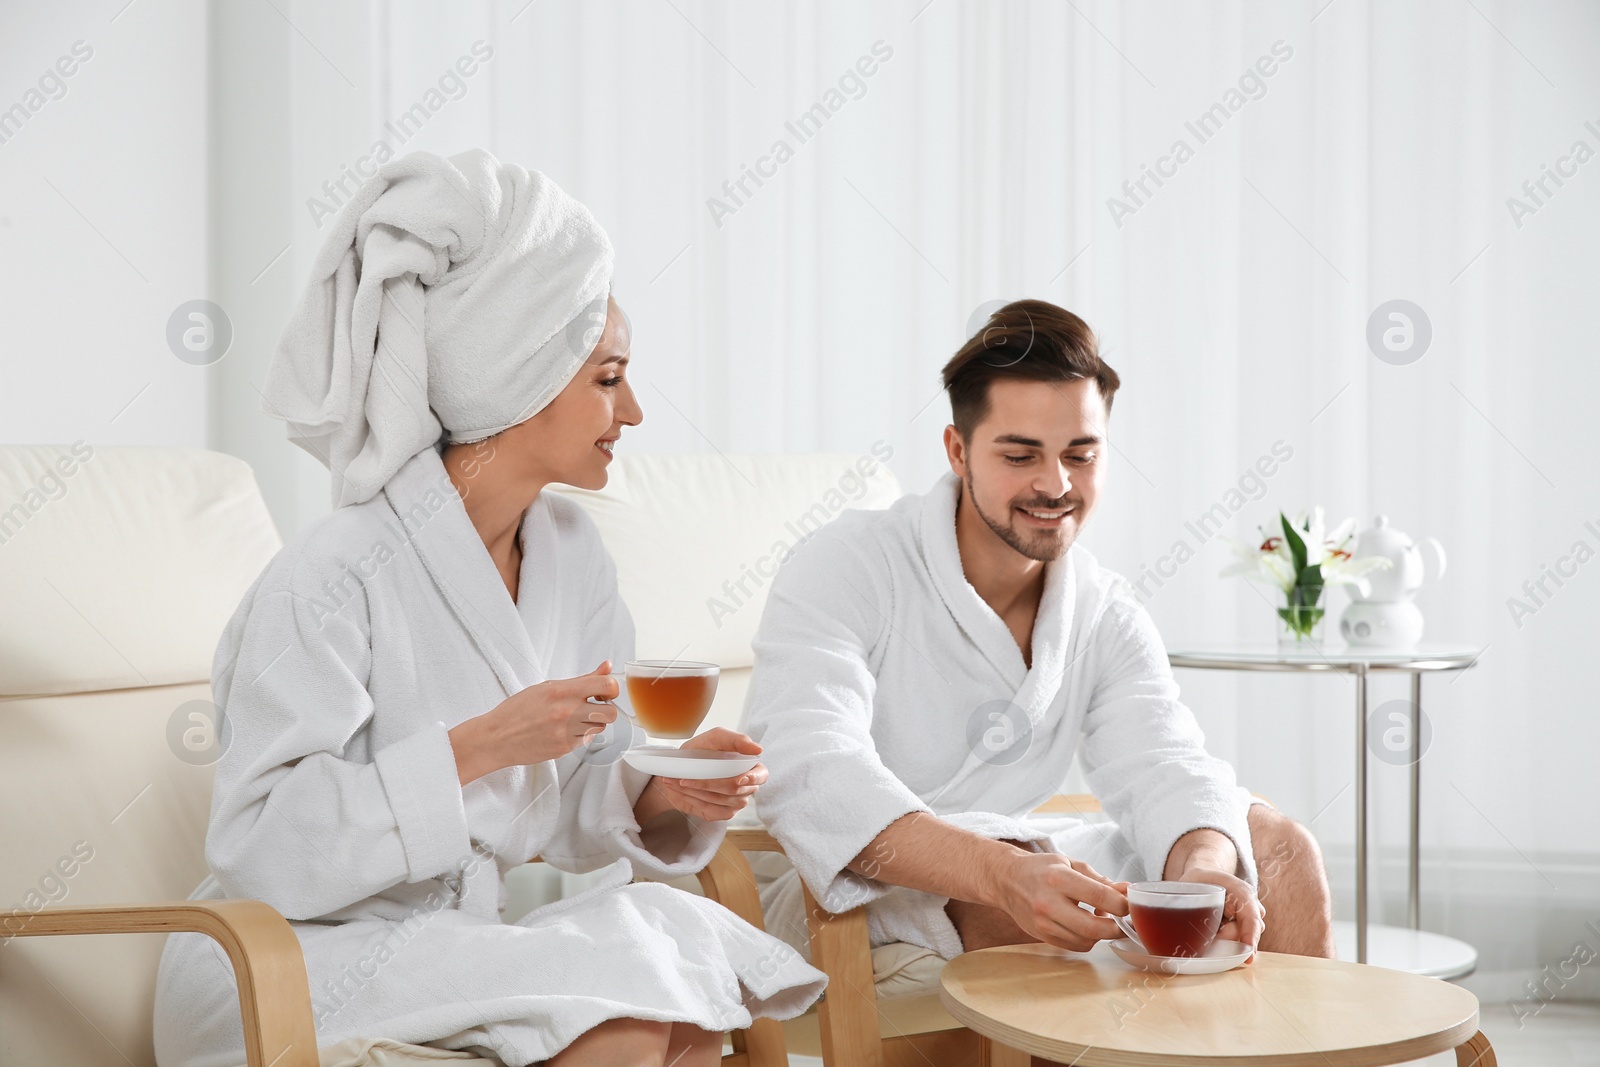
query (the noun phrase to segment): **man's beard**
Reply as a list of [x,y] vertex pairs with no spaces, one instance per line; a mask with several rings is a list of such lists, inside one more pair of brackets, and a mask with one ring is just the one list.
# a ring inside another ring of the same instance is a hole
[[[1067,537],[1064,527],[1056,537],[1046,532],[1030,537],[1009,524],[1001,524],[986,514],[980,505],[969,467],[965,483],[967,494],[974,510],[995,534],[1011,548],[1027,558],[1041,562],[1051,562],[1063,556],[1073,543],[1073,538]],[[1055,510],[1066,505],[1063,503],[1042,503],[1036,501],[1023,505],[1038,510]],[[1007,519],[1011,517],[1011,505],[1007,506]]]

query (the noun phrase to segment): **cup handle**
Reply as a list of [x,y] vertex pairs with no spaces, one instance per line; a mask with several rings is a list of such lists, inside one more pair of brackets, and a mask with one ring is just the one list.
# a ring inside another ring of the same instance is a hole
[[1112,915],[1110,916],[1120,929],[1139,947],[1141,951],[1145,951],[1145,947],[1133,926],[1131,919],[1127,916]]
[[635,718],[630,709],[619,703],[614,700],[607,701],[597,697],[587,697],[586,703],[599,706],[609,706],[615,708],[621,718],[633,721]]

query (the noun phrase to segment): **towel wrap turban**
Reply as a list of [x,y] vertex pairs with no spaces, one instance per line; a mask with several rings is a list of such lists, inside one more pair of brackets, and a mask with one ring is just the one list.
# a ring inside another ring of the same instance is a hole
[[264,411],[287,422],[290,439],[331,469],[334,506],[370,500],[405,462],[428,446],[478,441],[535,415],[565,387],[592,351],[604,325],[614,259],[609,240],[587,209],[545,176],[476,149],[447,158],[420,151],[386,162],[339,212],[273,357],[263,393]]

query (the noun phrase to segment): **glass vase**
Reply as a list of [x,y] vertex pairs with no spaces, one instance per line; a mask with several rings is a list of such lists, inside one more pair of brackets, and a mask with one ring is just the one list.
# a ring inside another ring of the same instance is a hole
[[1297,586],[1286,595],[1284,607],[1278,609],[1277,642],[1280,650],[1291,650],[1322,647],[1326,611],[1318,603],[1322,589],[1317,589],[1314,593]]

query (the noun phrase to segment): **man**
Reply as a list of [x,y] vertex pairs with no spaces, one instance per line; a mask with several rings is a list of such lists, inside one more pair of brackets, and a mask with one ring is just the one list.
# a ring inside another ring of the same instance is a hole
[[[1106,914],[1127,915],[1126,881],[1163,879],[1212,883],[1227,890],[1221,935],[1262,949],[1332,957],[1330,898],[1318,846],[1307,830],[1239,787],[1229,764],[1206,753],[1194,716],[1180,701],[1160,636],[1125,582],[1075,542],[1101,499],[1108,417],[1119,382],[1082,319],[1049,303],[1025,299],[1000,308],[943,368],[954,421],[943,434],[951,469],[926,496],[906,496],[885,512],[849,511],[797,547],[774,581],[758,634],[744,729],[762,745],[771,776],[755,805],[795,868],[762,889],[769,929],[805,950],[799,877],[833,913],[867,902],[872,943],[910,942],[950,958],[965,950],[1031,941],[1082,951],[1122,933]],[[1076,752],[1110,821],[1025,818],[1058,790]]]

